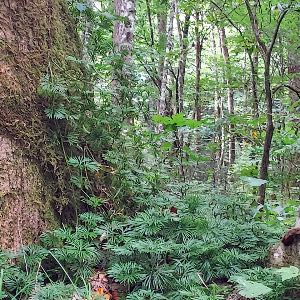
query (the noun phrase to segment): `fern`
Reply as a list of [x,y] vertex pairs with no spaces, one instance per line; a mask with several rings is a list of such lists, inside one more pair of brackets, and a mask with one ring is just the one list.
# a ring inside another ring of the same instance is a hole
[[[245,203],[215,194],[204,197],[193,195],[186,199],[170,198],[166,195],[155,197],[151,197],[146,201],[139,198],[137,203],[145,205],[145,210],[137,214],[128,220],[127,219],[110,229],[104,229],[109,239],[105,249],[111,251],[113,257],[112,261],[118,265],[118,272],[122,272],[122,267],[126,268],[128,263],[138,264],[143,270],[144,278],[136,278],[135,285],[161,292],[165,294],[172,290],[181,290],[183,286],[187,290],[199,289],[199,273],[203,281],[208,282],[218,279],[226,279],[246,268],[251,267],[263,260],[266,255],[268,247],[275,237],[280,235],[280,230],[275,231],[261,223],[248,218],[251,213],[251,207]],[[177,214],[173,213],[167,208],[171,206],[177,208]],[[110,273],[113,277],[117,276],[117,271]],[[181,297],[179,293],[176,297]]]
[[65,108],[61,107],[53,107],[45,109],[45,113],[48,118],[51,119],[55,119],[59,120],[63,119],[67,119],[67,118],[69,114]]
[[[166,193],[137,200],[137,205],[144,210],[130,216],[119,216],[110,220],[96,213],[88,212],[81,214],[76,228],[63,227],[54,231],[45,233],[41,237],[41,245],[26,247],[15,254],[19,266],[11,266],[9,262],[12,256],[0,251],[0,268],[4,269],[3,292],[9,295],[28,296],[46,299],[52,293],[60,300],[69,295],[69,288],[64,289],[71,281],[70,294],[74,285],[83,286],[97,268],[104,266],[109,276],[115,281],[125,285],[133,292],[126,299],[146,299],[151,296],[155,299],[218,299],[220,291],[213,292],[203,287],[215,280],[227,280],[233,276],[242,276],[246,282],[261,283],[271,288],[270,296],[277,300],[279,295],[283,295],[286,288],[293,279],[282,282],[280,274],[260,269],[255,269],[256,265],[261,263],[265,257],[269,246],[280,234],[280,228],[272,228],[248,217],[252,215],[251,207],[244,202],[215,194],[203,196],[189,195],[185,198],[179,198]],[[93,160],[77,157],[69,163],[79,170],[92,169]],[[283,274],[297,274],[283,270]],[[176,207],[176,212],[171,212],[170,207]],[[54,278],[57,284],[50,283]],[[98,205],[98,197],[94,201]]]
[[93,213],[89,212],[88,212],[80,215],[80,219],[86,226],[90,228],[94,228],[98,225],[102,223],[104,223],[104,218],[98,214]]
[[150,209],[145,211],[137,214],[134,219],[130,220],[129,224],[133,225],[137,233],[148,236],[149,235],[153,235],[159,232],[168,222],[170,218],[167,214],[159,212],[152,208]]
[[108,269],[107,273],[115,278],[116,281],[122,283],[129,285],[131,285],[137,282],[142,280],[145,276],[142,266],[138,265],[137,263],[131,262],[125,262],[127,263],[119,264],[115,264]]
[[148,271],[146,276],[144,277],[142,282],[142,286],[147,289],[151,289],[157,291],[165,291],[169,289],[171,285],[174,280],[174,275],[175,271],[173,267],[167,264],[162,264],[160,265],[152,266],[150,270],[146,270]]
[[160,293],[156,293],[150,290],[145,290],[141,289],[141,290],[132,293],[126,297],[126,300],[149,300],[147,299],[156,300],[166,300],[170,298],[167,298],[161,294]]
[[68,164],[80,170],[84,170],[85,169],[89,171],[94,172],[98,171],[100,166],[99,163],[90,158],[81,156],[76,156],[78,157],[70,157],[68,161]]
[[66,285],[61,282],[56,283],[48,284],[45,286],[41,286],[39,285],[35,286],[29,298],[29,300],[70,300],[75,293],[74,287],[71,285]]
[[62,79],[56,78],[55,79],[51,78],[47,73],[41,81],[38,91],[39,95],[48,97],[53,98],[61,98],[59,97],[66,98],[67,96],[67,89],[66,84]]

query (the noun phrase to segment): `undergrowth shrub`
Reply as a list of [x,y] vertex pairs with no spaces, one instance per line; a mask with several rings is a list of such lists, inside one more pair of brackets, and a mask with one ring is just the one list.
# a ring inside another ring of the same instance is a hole
[[[108,213],[97,214],[89,212],[81,214],[76,228],[64,227],[41,235],[40,244],[22,248],[19,253],[13,255],[1,252],[0,261],[0,269],[4,270],[1,292],[1,299],[70,299],[70,294],[89,295],[89,279],[95,270],[105,270],[114,281],[126,287],[128,300],[165,299],[184,300],[182,299],[206,300],[223,299],[229,288],[214,283],[226,282],[234,276],[247,276],[258,280],[272,278],[264,274],[269,274],[263,267],[270,245],[277,242],[283,229],[279,227],[270,226],[254,219],[255,210],[251,208],[249,199],[211,192],[207,188],[191,186],[186,195],[179,195],[175,188],[172,193],[161,193],[155,196],[142,197],[134,200],[136,212],[129,215],[118,214],[113,217]],[[274,299],[281,299],[287,285],[273,291]]]
[[201,293],[205,293],[203,282],[225,281],[231,276],[253,266],[262,265],[267,255],[270,244],[275,243],[281,233],[281,229],[268,226],[253,219],[253,211],[249,204],[249,199],[207,193],[206,195],[193,194],[187,195],[184,199],[164,194],[142,199],[137,199],[136,204],[143,209],[132,217],[124,217],[114,223],[114,227],[107,231],[107,241],[105,249],[111,252],[108,272],[116,281],[127,285],[129,290],[134,292],[133,295],[137,295],[143,291],[148,290],[159,292],[171,299],[186,299],[188,294],[189,299],[199,299]]

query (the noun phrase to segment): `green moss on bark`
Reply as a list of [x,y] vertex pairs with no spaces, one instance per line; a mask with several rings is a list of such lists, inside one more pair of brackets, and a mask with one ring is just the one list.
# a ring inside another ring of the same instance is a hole
[[[43,187],[36,192],[28,193],[22,199],[14,198],[17,202],[22,200],[30,210],[31,203],[37,209],[45,223],[53,224],[57,222],[54,211],[58,211],[71,200],[74,194],[69,184],[69,176],[61,146],[54,143],[48,120],[45,115],[44,110],[49,106],[48,99],[38,96],[37,89],[44,74],[50,73],[54,76],[69,74],[78,78],[84,75],[77,65],[65,59],[69,56],[81,57],[81,47],[79,38],[76,32],[75,25],[64,0],[37,0],[27,1],[7,0],[0,3],[0,25],[2,29],[0,36],[0,136],[12,142],[15,151],[19,151],[19,158],[28,161],[26,175],[35,178],[34,174],[39,174],[39,185]],[[5,211],[0,204],[0,222],[5,216],[3,212],[8,213],[8,206]],[[1,232],[2,236],[6,232]]]

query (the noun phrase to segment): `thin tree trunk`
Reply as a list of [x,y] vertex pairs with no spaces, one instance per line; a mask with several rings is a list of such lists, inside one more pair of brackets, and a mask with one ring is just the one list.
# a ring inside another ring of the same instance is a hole
[[[231,86],[232,82],[230,61],[229,52],[227,45],[225,28],[221,28],[219,32],[220,32],[220,38],[222,50],[223,57],[225,62],[226,69],[226,73],[227,95],[227,104],[229,117],[234,115],[234,94],[233,90]],[[235,160],[235,141],[234,130],[234,126],[230,121],[229,126],[229,160],[228,158],[229,164],[233,164]]]
[[[195,74],[196,72],[195,81],[195,97],[193,113],[193,118],[197,120],[198,121],[201,119],[202,115],[202,107],[200,97],[201,86],[200,85],[201,74],[202,56],[203,44],[204,36],[203,34],[201,39],[200,26],[200,13],[197,11],[195,14],[195,63],[196,67]],[[198,152],[202,151],[201,150],[201,138],[199,134],[198,133],[195,137],[195,150]],[[201,22],[203,17],[203,13],[201,13]]]
[[153,47],[154,45],[154,31],[152,22],[152,18],[150,4],[150,0],[146,0],[147,14],[149,24],[150,36],[150,42],[151,40],[150,46]]
[[[183,112],[184,106],[184,98],[183,100],[184,92],[184,84],[186,68],[186,63],[188,51],[188,47],[187,40],[189,32],[190,22],[190,13],[186,13],[183,28],[182,27],[180,19],[180,14],[178,10],[178,3],[179,2],[175,1],[175,12],[180,48],[180,54],[178,64],[177,75],[174,76],[176,81],[176,89],[175,110],[177,114]],[[179,167],[179,174],[185,182],[185,175],[186,171],[183,162],[183,158],[184,154],[182,150],[184,146],[184,136],[183,132],[176,130],[175,137],[175,143],[174,141],[175,146],[178,150],[177,152],[181,163]]]
[[187,40],[189,32],[190,20],[191,14],[189,13],[188,12],[185,16],[184,25],[182,29],[181,26],[178,10],[176,14],[177,25],[179,37],[180,46],[181,50],[179,59],[177,76],[178,84],[178,88],[176,100],[178,107],[177,113],[183,112],[184,101],[183,97],[184,91],[184,84],[186,68],[186,63],[188,51],[188,47]]
[[161,89],[162,79],[164,67],[167,42],[167,21],[168,11],[167,6],[165,2],[163,2],[161,8],[162,12],[158,14],[158,40],[159,58],[158,69],[158,73],[159,83],[158,81],[159,92],[161,92]]
[[259,116],[259,103],[257,87],[258,71],[258,54],[256,51],[253,56],[253,58],[249,51],[247,51],[248,57],[249,57],[251,72],[251,86],[253,102],[253,116],[256,118],[260,117]]
[[[221,171],[223,164],[224,166],[225,146],[225,131],[224,126],[222,123],[220,132],[218,132],[217,138],[217,142],[219,145],[220,150],[217,152],[216,157],[216,163],[215,180],[216,184],[219,184],[221,180]],[[215,117],[217,121],[224,119],[223,99],[222,98],[219,93],[219,73],[218,69],[216,65],[214,65],[214,73],[217,86],[214,91],[215,95],[214,100]],[[217,56],[217,48],[215,39],[214,30],[212,30],[211,33],[211,44],[212,50],[214,55]]]
[[202,109],[200,101],[200,88],[201,68],[202,59],[203,41],[201,39],[199,27],[200,27],[200,13],[196,12],[195,16],[196,20],[195,31],[195,53],[196,57],[195,61],[196,65],[196,72],[195,87],[195,91],[196,95],[195,96],[195,104],[194,117],[197,121],[201,119]]
[[[264,180],[268,178],[268,169],[270,161],[270,152],[273,135],[274,130],[273,117],[273,104],[271,87],[270,76],[270,56],[267,56],[265,62],[264,82],[265,92],[265,98],[267,110],[267,121],[266,134],[264,143],[262,160],[259,174],[260,178]],[[264,184],[259,187],[259,203],[263,204],[265,199],[266,185]]]
[[166,54],[165,58],[161,67],[162,68],[161,85],[160,95],[157,108],[158,114],[165,115],[169,114],[168,113],[167,109],[168,105],[167,100],[168,95],[167,94],[167,85],[169,78],[169,68],[168,64],[169,62],[168,57],[167,57],[173,46],[173,27],[175,12],[175,0],[173,0],[171,4],[169,17],[169,21],[167,33],[166,48]]
[[131,106],[131,99],[127,99],[130,103],[125,103],[124,95],[122,91],[122,85],[124,85],[124,81],[129,84],[131,76],[130,70],[132,63],[132,54],[134,34],[135,20],[135,12],[136,14],[135,5],[135,0],[114,0],[114,4],[115,14],[124,20],[117,20],[114,25],[113,37],[113,41],[115,52],[122,57],[122,65],[117,64],[114,71],[114,78],[112,83],[114,91],[113,101],[119,105],[126,105]]
[[[90,60],[90,59],[88,51],[88,45],[91,33],[92,28],[92,24],[90,18],[85,13],[84,18],[84,23],[83,30],[81,36],[82,43],[83,47],[83,59],[87,64]],[[93,9],[94,7],[94,0],[86,0],[86,4],[89,9]]]
[[[288,72],[291,77],[292,77],[289,83],[295,90],[300,91],[300,76],[295,76],[295,74],[299,74],[300,72],[300,62],[299,64],[300,59],[299,55],[296,53],[289,53],[289,59]],[[299,101],[299,93],[297,93],[294,91],[290,90],[290,96],[293,102]]]

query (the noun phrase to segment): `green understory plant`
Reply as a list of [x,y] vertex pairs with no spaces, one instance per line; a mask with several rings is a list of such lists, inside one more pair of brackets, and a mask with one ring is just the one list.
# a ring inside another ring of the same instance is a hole
[[118,282],[125,284],[133,295],[138,295],[150,290],[161,294],[168,299],[203,299],[207,299],[214,299],[206,286],[216,281],[226,281],[232,276],[239,273],[243,270],[264,264],[270,244],[276,242],[282,232],[282,228],[269,226],[253,219],[253,210],[249,204],[249,199],[232,197],[216,193],[212,194],[207,191],[206,195],[192,193],[183,198],[164,193],[144,199],[136,199],[136,205],[143,210],[130,217],[121,217],[113,222],[112,226],[107,230],[107,243],[104,248],[110,253],[108,273]]
[[278,269],[272,268],[265,268],[257,267],[243,271],[240,275],[234,276],[231,279],[231,281],[236,283],[240,294],[248,299],[252,298],[268,300],[295,299],[295,291],[299,296],[300,281],[299,283],[300,271],[298,267],[292,266],[287,267],[283,267]]

